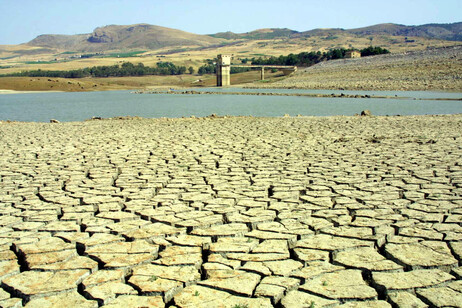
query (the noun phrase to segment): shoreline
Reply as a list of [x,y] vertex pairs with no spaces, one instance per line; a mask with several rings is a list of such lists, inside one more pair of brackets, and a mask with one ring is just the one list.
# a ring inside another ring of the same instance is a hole
[[[307,97],[330,98],[339,98],[374,99],[398,99],[405,100],[403,99],[426,100],[433,100],[456,101],[462,101],[462,97],[460,98],[419,98],[403,97],[395,95],[396,96],[391,96],[371,95],[367,94],[363,95],[357,94],[345,94],[343,93],[339,94],[301,93],[287,93],[265,92],[228,92],[206,91],[187,90],[181,91],[176,90],[170,91],[146,90],[148,91],[134,91],[130,93],[137,94],[162,94],[185,95],[238,95],[261,96],[284,96]],[[332,91],[338,91],[337,89]]]
[[52,91],[54,90],[48,91],[42,90],[32,91],[34,90],[29,91],[25,90],[25,91],[16,90],[0,89],[0,95],[15,94],[22,94],[47,93],[62,93],[67,91]]
[[[263,86],[259,86],[244,84],[237,85],[232,85],[226,88],[233,88],[271,90],[310,90],[333,91],[346,91],[353,92],[351,91],[368,92],[430,92],[453,93],[462,93],[460,90],[448,89],[420,89],[412,90],[403,88],[397,89],[366,89],[335,87],[334,88],[306,87],[295,86],[287,87],[275,85],[274,87],[269,84]],[[195,89],[192,91],[203,92],[211,92],[209,91],[200,91],[203,87],[173,85],[169,86],[153,86],[148,88],[144,87],[131,87],[115,89],[117,88],[99,88],[101,89],[90,88],[77,91],[53,90],[22,90],[0,89],[0,95],[5,94],[16,94],[39,93],[65,93],[88,92],[122,91],[145,92],[152,92],[161,91],[164,89],[175,88],[176,90],[181,89]],[[207,88],[223,89],[221,87],[205,87]],[[146,93],[149,94],[162,94],[160,93]],[[243,94],[244,96],[246,92],[238,92]],[[268,92],[259,92],[263,94]],[[209,93],[200,93],[204,95]],[[266,93],[261,95],[267,95]]]
[[[178,117],[155,117],[151,118],[138,116],[117,116],[105,118],[96,116],[91,118],[77,121],[59,121],[51,118],[50,121],[29,121],[7,120],[0,120],[0,125],[11,124],[40,124],[59,125],[95,123],[122,122],[158,122],[197,121],[202,121],[219,120],[230,121],[250,119],[257,120],[274,120],[279,119],[290,120],[327,119],[331,120],[340,119],[365,119],[369,118],[382,119],[392,119],[414,118],[418,119],[433,118],[440,118],[444,117],[449,118],[458,117],[462,117],[462,111],[461,113],[449,114],[432,114],[410,115],[381,115],[365,114],[343,115],[328,115],[324,116],[304,115],[289,115],[287,114],[279,116],[252,116],[244,115],[240,116],[230,115],[222,115],[212,114],[205,116],[193,116],[195,115]],[[363,110],[367,112],[369,110]]]

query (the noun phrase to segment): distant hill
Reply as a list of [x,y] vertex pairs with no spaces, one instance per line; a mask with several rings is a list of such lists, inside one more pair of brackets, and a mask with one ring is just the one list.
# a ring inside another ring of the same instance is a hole
[[152,50],[170,46],[207,46],[216,45],[222,43],[223,39],[211,37],[206,35],[199,35],[175,29],[146,24],[138,24],[134,25],[113,25],[97,28],[90,34],[66,35],[41,35],[26,44],[39,47],[54,48],[61,50],[82,51],[91,51],[95,52],[99,51],[129,49],[145,49]]
[[[259,53],[271,54],[276,49],[282,53],[288,53],[286,49],[291,48],[296,52],[300,52],[300,46],[306,46],[315,50],[325,50],[342,47],[347,48],[352,46],[359,47],[369,44],[369,39],[382,47],[392,50],[400,49],[404,50],[437,46],[441,46],[442,41],[462,41],[462,22],[449,24],[429,24],[417,26],[409,26],[389,23],[354,29],[335,28],[331,29],[316,29],[300,32],[286,28],[266,28],[244,33],[223,32],[209,35],[201,35],[159,26],[146,24],[124,25],[112,25],[96,28],[92,33],[71,35],[59,35],[51,34],[41,35],[25,44],[4,47],[0,46],[0,66],[9,66],[6,60],[26,55],[30,61],[43,60],[37,55],[48,54],[61,54],[65,52],[80,53],[106,53],[110,51],[151,51],[166,48],[173,51],[183,50],[187,48],[191,50],[202,50],[205,46],[209,51],[229,44],[248,44],[249,47],[242,47],[241,54],[256,48],[251,53]],[[267,40],[266,45],[251,43],[258,40]],[[58,58],[54,56],[46,59],[48,61]],[[283,43],[274,39],[284,39]],[[217,54],[223,50],[216,50]],[[265,45],[265,51],[261,51]]]
[[447,24],[429,24],[417,26],[409,26],[394,24],[380,24],[368,27],[348,30],[347,31],[354,34],[363,36],[366,35],[383,35],[383,34],[395,36],[400,36],[419,37],[457,41],[462,41],[462,22],[457,23]]
[[429,24],[417,26],[409,26],[389,23],[354,29],[328,28],[330,29],[317,29],[301,32],[284,28],[276,28],[255,30],[251,32],[243,33],[223,32],[209,35],[213,37],[225,39],[258,39],[291,38],[317,36],[332,36],[340,34],[347,34],[361,36],[374,36],[378,35],[401,36],[418,37],[456,41],[462,41],[462,22],[458,23],[446,24]]
[[264,29],[260,29],[249,32],[243,33],[234,33],[229,31],[227,32],[222,32],[210,35],[211,37],[227,39],[256,39],[254,40],[261,39],[271,39],[283,37],[290,37],[295,34],[299,33],[298,31],[292,30],[285,28],[268,28]]

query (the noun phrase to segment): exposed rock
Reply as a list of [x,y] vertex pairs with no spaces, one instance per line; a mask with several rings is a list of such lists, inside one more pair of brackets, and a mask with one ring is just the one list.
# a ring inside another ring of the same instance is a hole
[[362,110],[360,115],[363,116],[371,116],[372,114],[370,110]]

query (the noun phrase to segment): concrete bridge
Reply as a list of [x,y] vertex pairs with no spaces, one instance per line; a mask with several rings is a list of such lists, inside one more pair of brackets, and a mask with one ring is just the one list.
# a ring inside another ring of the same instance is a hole
[[216,70],[217,82],[217,86],[221,87],[230,85],[230,73],[231,67],[256,68],[261,68],[261,80],[264,80],[264,74],[265,68],[270,69],[282,69],[285,75],[287,75],[297,70],[296,66],[269,65],[231,65],[231,55],[218,55],[217,65]]

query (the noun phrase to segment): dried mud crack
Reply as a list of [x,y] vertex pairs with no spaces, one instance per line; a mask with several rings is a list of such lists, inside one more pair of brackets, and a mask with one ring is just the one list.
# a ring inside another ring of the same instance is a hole
[[372,117],[349,117],[153,119],[109,120],[68,123],[0,123],[0,307],[7,307],[264,307],[462,307],[462,281],[462,115],[446,116]]

